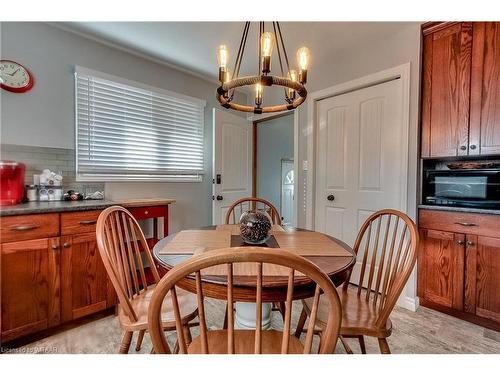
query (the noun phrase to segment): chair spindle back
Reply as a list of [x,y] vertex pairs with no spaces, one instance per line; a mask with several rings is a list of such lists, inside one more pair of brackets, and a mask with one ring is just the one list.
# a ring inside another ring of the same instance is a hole
[[272,220],[272,224],[281,225],[281,217],[278,211],[274,205],[270,202],[261,198],[257,198],[247,197],[248,198],[243,198],[236,201],[231,205],[226,214],[225,224],[237,224],[242,214],[247,211],[254,211],[258,210],[265,211],[269,214]]
[[232,248],[220,249],[206,252],[176,266],[167,273],[158,284],[153,294],[148,313],[148,329],[150,333],[155,353],[171,353],[161,326],[160,317],[162,302],[169,292],[175,314],[178,335],[179,353],[187,353],[188,349],[183,333],[176,293],[176,284],[186,277],[195,277],[200,327],[201,351],[205,354],[210,353],[207,325],[205,316],[204,295],[202,279],[202,273],[204,269],[218,265],[227,265],[227,310],[228,314],[227,335],[227,354],[235,354],[235,337],[233,305],[237,301],[234,292],[235,268],[236,263],[256,263],[256,286],[255,291],[256,313],[256,325],[254,339],[254,354],[262,354],[262,303],[268,301],[263,301],[263,264],[273,264],[289,268],[281,349],[282,354],[288,354],[291,334],[291,322],[292,304],[294,292],[294,278],[297,271],[307,276],[316,284],[314,298],[314,303],[304,347],[304,354],[310,353],[311,349],[320,295],[322,291],[324,300],[328,301],[329,316],[326,327],[323,331],[319,353],[332,353],[336,344],[340,328],[342,311],[339,297],[333,283],[316,265],[304,258],[283,249],[268,249],[256,247],[244,247],[236,249]]
[[119,206],[113,206],[102,211],[98,219],[96,229],[98,249],[109,277],[117,294],[121,306],[132,321],[137,321],[137,316],[130,302],[136,296],[146,291],[148,286],[143,259],[148,263],[155,283],[161,280],[143,233],[138,223],[128,210]]
[[[364,292],[364,298],[374,304],[378,312],[377,325],[384,326],[411,273],[416,261],[419,237],[415,223],[405,214],[396,210],[386,209],[374,213],[366,219],[359,232],[354,246],[354,250],[358,256],[362,255],[362,260],[357,292],[359,297]],[[343,285],[346,289],[349,281]]]

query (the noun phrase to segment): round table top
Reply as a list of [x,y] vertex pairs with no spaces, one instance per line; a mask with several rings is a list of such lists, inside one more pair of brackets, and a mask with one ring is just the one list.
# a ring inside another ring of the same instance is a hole
[[[325,235],[349,252],[351,256],[303,256],[315,264],[330,277],[335,286],[341,285],[349,276],[350,271],[355,263],[356,257],[352,248],[340,240],[331,236]],[[263,278],[263,284],[262,297],[264,302],[285,301],[288,282],[288,276],[270,276]],[[177,233],[173,233],[159,241],[153,248],[153,257],[160,266],[168,270],[194,256],[193,254],[160,254],[161,250],[170,243]],[[233,281],[234,285],[233,296],[236,301],[255,302],[255,277],[247,276],[235,277]],[[203,291],[205,296],[225,300],[227,292],[226,278],[221,276],[205,276],[202,273]],[[313,296],[315,286],[310,279],[304,276],[295,276],[294,281],[294,288],[293,299],[307,298]],[[194,277],[188,278],[178,285],[183,288],[196,293],[196,287]],[[303,229],[286,227],[285,232],[311,231]],[[197,228],[209,231],[216,230],[216,226]]]

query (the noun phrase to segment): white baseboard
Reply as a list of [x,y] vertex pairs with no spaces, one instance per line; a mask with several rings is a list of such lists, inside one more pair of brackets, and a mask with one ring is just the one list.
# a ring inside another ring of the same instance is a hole
[[401,296],[396,304],[401,307],[411,311],[414,312],[416,311],[419,305],[419,301],[418,297],[413,298],[405,296]]

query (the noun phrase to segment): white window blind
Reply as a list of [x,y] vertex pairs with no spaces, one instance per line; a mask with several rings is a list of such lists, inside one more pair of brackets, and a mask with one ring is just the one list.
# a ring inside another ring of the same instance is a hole
[[204,159],[204,101],[151,87],[80,67],[75,68],[76,104],[76,161],[77,181],[92,180],[97,181],[116,180],[160,180],[199,181],[203,173]]

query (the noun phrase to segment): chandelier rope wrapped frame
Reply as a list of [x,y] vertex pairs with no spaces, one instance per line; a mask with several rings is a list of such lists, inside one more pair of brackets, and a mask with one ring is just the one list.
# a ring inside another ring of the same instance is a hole
[[[219,69],[219,80],[221,84],[217,90],[217,99],[224,108],[245,112],[252,112],[256,114],[278,112],[295,109],[303,103],[308,95],[305,86],[307,79],[307,70],[309,62],[309,50],[304,46],[297,51],[297,58],[299,70],[290,69],[290,65],[279,22],[271,22],[274,33],[265,31],[265,22],[259,22],[259,46],[257,75],[239,77],[240,70],[245,50],[248,35],[250,28],[250,22],[246,22],[232,72],[229,71],[229,51],[226,45],[219,46],[217,53]],[[263,87],[282,86],[284,90],[284,104],[269,106],[263,106]],[[244,86],[255,86],[255,106],[240,104],[233,101],[235,88]],[[273,44],[276,45],[281,76],[271,75],[271,61]],[[283,67],[286,63],[286,71]]]

